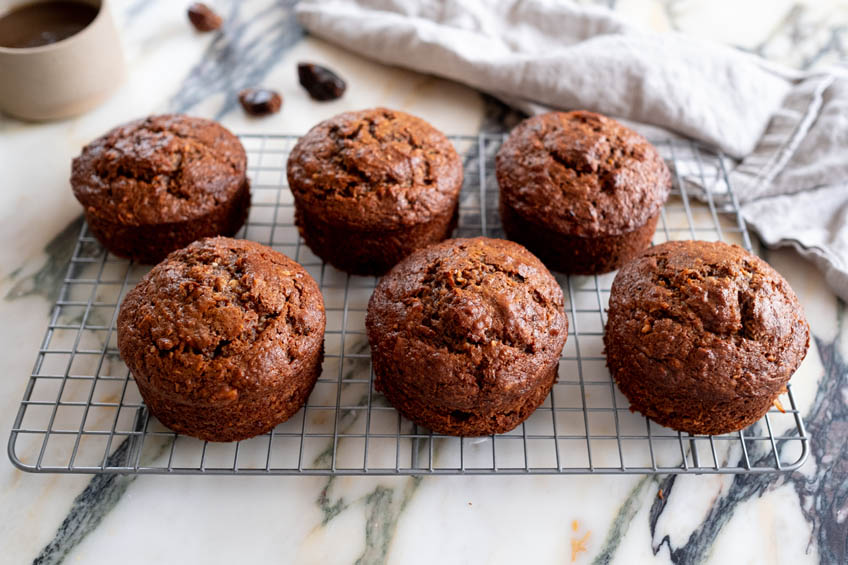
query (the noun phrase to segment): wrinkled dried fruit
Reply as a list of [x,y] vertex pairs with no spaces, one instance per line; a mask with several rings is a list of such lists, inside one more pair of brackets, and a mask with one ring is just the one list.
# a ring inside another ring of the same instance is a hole
[[298,63],[298,70],[299,82],[309,93],[312,98],[316,100],[323,101],[333,100],[342,96],[346,88],[346,83],[337,74],[325,67],[319,65],[308,63]]
[[259,116],[271,114],[278,112],[281,108],[282,104],[282,98],[280,94],[272,90],[261,88],[249,88],[239,92],[239,102],[247,113],[255,116]]
[[205,4],[201,3],[194,3],[188,7],[188,18],[193,25],[198,31],[205,32],[216,30],[222,25],[222,18],[209,7]]

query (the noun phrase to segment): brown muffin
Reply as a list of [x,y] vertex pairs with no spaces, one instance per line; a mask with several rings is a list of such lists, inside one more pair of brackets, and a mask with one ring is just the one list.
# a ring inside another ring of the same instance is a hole
[[608,117],[584,111],[553,112],[529,118],[516,127],[500,149],[496,158],[496,174],[500,189],[499,207],[504,229],[508,237],[525,245],[552,269],[566,273],[583,274],[601,273],[614,270],[650,244],[660,213],[671,187],[671,175],[659,153],[645,138]]
[[809,328],[795,294],[783,278],[764,261],[735,245],[701,241],[674,241],[650,248],[618,271],[611,290],[608,321],[604,338],[608,365],[616,383],[635,409],[666,427],[695,434],[722,434],[742,429],[760,419],[767,412],[805,356],[809,343]]
[[435,432],[453,435],[476,436],[507,432],[521,423],[544,401],[556,379],[560,353],[566,341],[568,323],[563,311],[563,295],[559,285],[540,261],[520,245],[509,241],[479,237],[472,239],[453,239],[414,252],[381,279],[369,303],[366,321],[376,386],[402,415]]
[[178,115],[162,115],[134,121],[116,128],[86,146],[72,164],[71,184],[75,196],[82,205],[91,232],[112,253],[144,263],[157,263],[169,253],[201,237],[235,234],[245,221],[250,201],[249,185],[245,175],[246,155],[239,139],[214,121]]
[[287,164],[288,180],[295,200],[295,221],[302,237],[315,254],[340,269],[356,274],[381,274],[414,250],[448,237],[456,224],[458,198],[463,178],[461,161],[451,143],[443,134],[421,119],[399,111],[377,108],[341,114],[319,124],[302,137],[292,151]]
[[128,293],[120,308],[117,330],[120,354],[134,376],[140,392],[152,414],[174,431],[211,441],[235,441],[263,433],[292,416],[306,400],[321,371],[325,317],[322,295],[313,278],[299,265],[279,252],[254,242],[220,237],[203,239],[171,254]]

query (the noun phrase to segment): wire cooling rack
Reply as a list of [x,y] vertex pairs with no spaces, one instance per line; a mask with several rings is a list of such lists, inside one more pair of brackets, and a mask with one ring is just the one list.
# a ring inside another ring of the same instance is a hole
[[[304,409],[269,433],[238,443],[209,443],[170,432],[148,413],[129,371],[118,356],[115,327],[118,307],[124,295],[149,269],[106,253],[83,225],[7,445],[12,462],[25,471],[64,473],[226,474],[288,475],[311,474],[565,474],[618,473],[755,473],[789,471],[801,466],[808,453],[808,440],[790,388],[762,420],[741,432],[719,436],[695,436],[666,429],[631,411],[606,370],[601,345],[612,275],[557,277],[564,290],[570,329],[559,367],[559,380],[542,406],[524,423],[510,433],[479,438],[459,438],[434,434],[402,418],[374,388],[364,321],[367,302],[378,279],[348,275],[322,263],[302,242],[293,223],[293,200],[286,181],[285,162],[296,137],[246,135],[241,138],[248,152],[253,198],[249,219],[239,236],[270,245],[300,262],[320,284],[326,305],[327,321],[324,370]],[[723,156],[688,142],[670,140],[655,142],[674,172],[674,187],[653,243],[676,239],[703,239],[733,241],[751,250],[751,242],[729,184]],[[466,165],[456,236],[501,236],[493,162],[503,136],[452,137]]]

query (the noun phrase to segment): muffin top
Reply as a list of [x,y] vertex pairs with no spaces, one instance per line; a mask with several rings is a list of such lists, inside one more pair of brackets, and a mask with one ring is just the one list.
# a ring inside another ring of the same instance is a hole
[[172,253],[152,270],[127,295],[121,306],[118,319],[118,344],[122,357],[131,368],[144,366],[152,387],[183,401],[214,403],[234,402],[241,394],[260,392],[275,380],[299,371],[302,361],[309,353],[322,346],[325,317],[322,296],[313,278],[299,265],[284,255],[258,243],[222,237],[202,239]]
[[502,201],[514,211],[529,220],[546,225],[563,234],[585,237],[623,234],[639,227],[658,212],[668,196],[671,185],[671,175],[659,153],[645,138],[610,118],[586,111],[553,112],[532,117],[519,124],[500,148],[496,158],[496,173]]
[[519,393],[530,386],[524,375],[537,373],[559,355],[567,337],[567,320],[564,314],[562,289],[541,262],[521,245],[509,241],[479,237],[472,239],[453,239],[416,251],[393,268],[380,282],[370,300],[366,323],[372,350],[381,355],[393,355],[410,364],[422,363],[430,369],[419,372],[421,381],[439,390],[440,402],[450,404],[452,395],[458,408],[469,398],[480,393],[505,390]]
[[246,154],[239,140],[225,128],[213,121],[179,115],[159,115],[131,122],[116,128],[84,147],[81,154],[73,160],[71,182],[75,196],[89,213],[115,223],[136,226],[184,221],[207,214],[219,204],[230,200],[245,184]]
[[424,222],[454,206],[462,184],[462,163],[452,144],[444,135],[422,119],[399,111],[378,108],[344,113],[318,124],[299,140],[290,155],[287,166],[288,180],[298,205],[323,217],[356,228],[394,228]]
[[773,395],[781,389],[805,356],[809,342],[809,329],[798,300],[786,281],[767,263],[738,246],[717,242],[695,241],[673,241],[650,248],[618,271],[611,290],[606,340],[608,350],[613,343],[626,344],[634,353],[633,362],[640,372],[669,382],[697,383],[698,388],[725,389],[744,396]]

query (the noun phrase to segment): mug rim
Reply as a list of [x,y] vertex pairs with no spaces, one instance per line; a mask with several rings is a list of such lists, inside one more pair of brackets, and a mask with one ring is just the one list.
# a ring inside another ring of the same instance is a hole
[[[97,14],[84,28],[70,36],[59,41],[40,46],[20,48],[15,48],[0,46],[0,54],[9,55],[13,55],[18,54],[22,55],[42,53],[66,47],[76,39],[85,34],[101,19],[106,7],[107,0],[94,0],[97,4]],[[14,8],[31,3],[25,0],[20,3],[12,7]],[[86,1],[85,3],[92,3]]]

